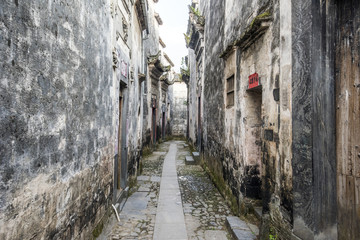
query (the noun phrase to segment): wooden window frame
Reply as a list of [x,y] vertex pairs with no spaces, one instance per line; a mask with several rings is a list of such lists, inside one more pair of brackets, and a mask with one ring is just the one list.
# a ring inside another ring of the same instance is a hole
[[[227,108],[232,107],[234,106],[235,100],[235,76],[234,74],[232,75],[226,79],[226,106]],[[232,84],[229,83],[231,83],[230,81],[232,80]]]

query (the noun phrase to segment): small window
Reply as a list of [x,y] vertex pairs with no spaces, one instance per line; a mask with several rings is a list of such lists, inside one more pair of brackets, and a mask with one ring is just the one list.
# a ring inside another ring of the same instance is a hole
[[229,107],[234,106],[234,75],[233,75],[227,79],[226,82],[226,106]]

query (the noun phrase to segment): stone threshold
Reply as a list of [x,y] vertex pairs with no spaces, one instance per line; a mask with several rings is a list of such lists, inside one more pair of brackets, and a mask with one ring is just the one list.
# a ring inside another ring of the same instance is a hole
[[126,187],[126,188],[122,190],[114,205],[118,212],[119,215],[122,210],[128,198],[129,192],[129,187]]
[[250,227],[246,222],[241,220],[239,217],[233,216],[230,216],[226,217],[226,224],[234,238],[234,239],[241,240],[253,240],[257,239],[256,235],[254,234],[258,234],[258,229],[255,225],[251,225],[251,229]]

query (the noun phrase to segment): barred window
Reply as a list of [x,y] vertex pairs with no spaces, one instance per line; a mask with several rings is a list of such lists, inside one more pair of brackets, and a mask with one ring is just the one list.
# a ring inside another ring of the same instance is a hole
[[229,107],[234,106],[234,75],[233,75],[227,79],[226,82],[226,106]]

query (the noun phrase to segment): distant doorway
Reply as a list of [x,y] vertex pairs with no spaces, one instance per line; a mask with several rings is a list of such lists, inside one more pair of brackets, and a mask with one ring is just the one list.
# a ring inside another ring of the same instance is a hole
[[123,99],[122,92],[120,92],[118,107],[119,112],[118,119],[118,134],[117,139],[118,137],[117,146],[117,153],[115,157],[114,168],[114,196],[115,202],[119,196],[121,192],[121,170],[122,166],[121,162],[122,158],[121,159],[122,149],[122,121]]
[[166,130],[166,116],[165,112],[163,112],[162,117],[162,136],[163,140],[165,140]]
[[202,132],[201,115],[201,97],[198,97],[198,128],[197,133],[198,131],[198,138],[197,136],[198,142],[198,151],[201,152],[202,142]]
[[122,120],[122,96],[120,96],[119,99],[119,123],[118,140],[118,160],[117,177],[117,189],[121,190],[121,147],[122,142],[121,140]]
[[156,111],[157,113],[156,108],[156,95],[153,95],[152,98],[152,141],[154,146],[156,143],[156,137],[157,137],[156,133],[157,129],[156,122]]

